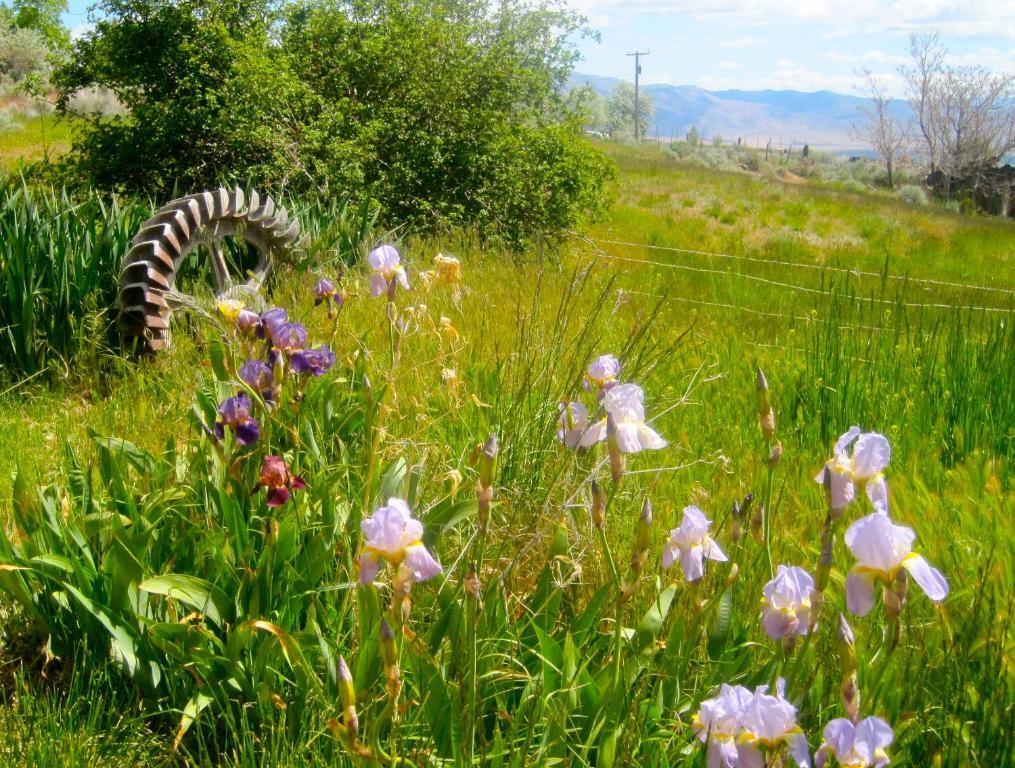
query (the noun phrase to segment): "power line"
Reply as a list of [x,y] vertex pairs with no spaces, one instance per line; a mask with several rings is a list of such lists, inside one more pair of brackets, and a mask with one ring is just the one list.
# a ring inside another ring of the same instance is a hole
[[640,118],[639,111],[639,77],[641,72],[640,57],[651,54],[649,52],[634,51],[625,55],[635,57],[635,92],[634,115],[634,140],[636,144],[639,140],[640,129],[639,122]]
[[[793,267],[821,271],[827,271],[866,277],[882,278],[882,273],[837,267],[769,259],[674,247],[585,237],[595,243],[687,254],[772,265]],[[888,280],[893,280],[940,286],[1007,294],[1015,294],[1015,290],[1005,288],[936,280],[898,275],[887,275]]]

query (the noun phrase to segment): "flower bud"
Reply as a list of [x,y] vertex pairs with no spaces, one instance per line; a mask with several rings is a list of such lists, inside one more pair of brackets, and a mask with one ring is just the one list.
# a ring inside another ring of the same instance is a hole
[[480,482],[484,487],[488,487],[492,486],[494,470],[494,464],[499,452],[498,440],[495,433],[491,433],[481,449],[479,460],[480,466]]
[[[771,448],[768,460],[768,466],[771,468],[775,468],[779,463],[781,459],[783,451],[782,445],[780,441],[776,441]],[[774,426],[773,428],[773,434],[774,432]]]
[[478,576],[478,572],[476,563],[474,560],[470,565],[464,584],[466,593],[470,599],[479,602],[481,594],[481,584]]
[[766,440],[771,440],[775,434],[775,418],[769,398],[769,388],[767,380],[762,370],[758,367],[757,372],[757,410],[762,433]]
[[731,509],[731,518],[732,522],[731,535],[732,540],[734,543],[738,542],[742,534],[742,518],[740,506],[737,500],[734,498]]
[[739,567],[737,563],[733,563],[731,567],[724,583],[725,588],[731,587],[737,581],[739,574]]
[[651,527],[653,520],[651,500],[647,497],[643,504],[642,510],[636,528],[636,533],[635,540],[637,549],[642,550],[648,550],[651,543]]
[[380,628],[380,648],[386,679],[386,686],[389,697],[393,702],[398,698],[401,688],[401,681],[398,660],[398,651],[394,632],[386,619],[382,617]]
[[625,458],[620,450],[617,438],[617,427],[615,419],[611,411],[607,416],[607,440],[608,452],[611,470],[611,476],[614,483],[619,482],[625,470]]
[[355,744],[358,735],[359,723],[356,708],[356,696],[353,679],[344,657],[339,656],[337,674],[339,695],[343,710],[343,723],[351,745]]
[[601,488],[594,478],[591,483],[592,507],[592,520],[597,529],[601,531],[605,528],[605,514],[606,500]]

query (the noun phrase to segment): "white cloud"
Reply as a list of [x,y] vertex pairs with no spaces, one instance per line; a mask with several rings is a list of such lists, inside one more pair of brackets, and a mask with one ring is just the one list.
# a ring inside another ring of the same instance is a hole
[[911,61],[907,56],[887,53],[879,50],[871,50],[861,53],[854,53],[832,50],[822,54],[826,60],[836,63],[854,66],[885,65],[896,66],[902,64],[907,64]]
[[94,30],[94,23],[81,23],[70,28],[69,32],[71,40],[75,41]]
[[871,31],[907,32],[921,30],[935,30],[953,37],[985,36],[1015,38],[1015,7],[1010,0],[980,0],[975,4],[965,0],[654,0],[571,0],[572,6],[584,11],[617,12],[625,14],[687,15],[702,19],[717,19],[739,24],[766,25],[796,21],[827,22],[832,25],[831,34],[835,35]]
[[743,64],[739,62],[735,61],[719,61],[715,66],[716,68],[726,70],[738,70],[743,68]]

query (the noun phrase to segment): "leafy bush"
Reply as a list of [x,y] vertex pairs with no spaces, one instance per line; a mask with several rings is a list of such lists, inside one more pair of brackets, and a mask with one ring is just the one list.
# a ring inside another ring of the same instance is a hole
[[921,187],[911,184],[907,184],[899,187],[897,194],[900,198],[909,203],[915,205],[928,205],[928,197],[926,191]]
[[[607,163],[580,138],[580,121],[560,91],[576,55],[569,36],[578,28],[575,15],[545,6],[420,0],[410,3],[373,0],[366,2],[256,3],[239,15],[231,2],[166,3],[160,0],[106,0],[94,32],[77,43],[73,60],[58,74],[66,108],[73,92],[95,85],[112,90],[130,112],[122,117],[89,125],[75,145],[67,174],[102,188],[137,191],[162,197],[172,188],[198,189],[228,179],[295,191],[318,190],[380,201],[385,222],[427,229],[479,224],[518,245],[530,235],[573,227],[600,207]],[[519,173],[539,183],[514,185],[508,203],[500,199],[507,177]]]

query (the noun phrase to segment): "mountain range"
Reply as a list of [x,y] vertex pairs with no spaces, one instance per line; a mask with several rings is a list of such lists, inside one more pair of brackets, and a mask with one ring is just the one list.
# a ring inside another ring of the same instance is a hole
[[[849,151],[866,149],[864,142],[850,135],[852,125],[858,120],[860,107],[870,100],[826,91],[806,92],[790,90],[731,90],[711,91],[692,85],[651,84],[642,86],[642,91],[650,96],[655,108],[653,125],[643,134],[647,137],[683,138],[693,125],[707,142],[717,134],[727,142],[740,139],[749,145],[764,147],[769,140],[777,147],[808,144],[812,147],[828,151]],[[608,97],[620,81],[614,78],[574,73],[569,84],[573,87],[589,84],[598,93]],[[911,109],[906,101],[893,99],[892,106],[900,117],[908,117]]]

